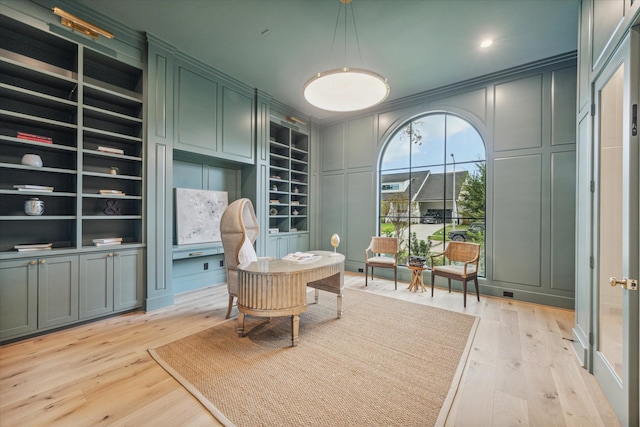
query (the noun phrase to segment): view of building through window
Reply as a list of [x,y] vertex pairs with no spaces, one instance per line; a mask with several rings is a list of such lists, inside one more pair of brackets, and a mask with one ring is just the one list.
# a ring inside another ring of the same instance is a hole
[[442,252],[450,240],[476,242],[482,245],[479,274],[484,276],[485,212],[485,145],[478,131],[467,121],[453,114],[435,113],[416,118],[400,127],[387,143],[381,158],[379,173],[380,190],[379,205],[380,235],[398,237],[400,246],[399,263],[406,264],[409,256],[425,256],[428,265],[430,252]]

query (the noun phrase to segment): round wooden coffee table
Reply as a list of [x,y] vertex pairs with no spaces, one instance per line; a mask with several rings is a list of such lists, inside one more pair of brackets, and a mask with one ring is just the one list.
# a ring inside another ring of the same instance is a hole
[[412,271],[412,277],[411,282],[408,288],[410,290],[408,291],[417,292],[419,288],[423,293],[426,289],[426,286],[424,285],[422,276],[422,272],[428,268],[424,266],[407,265]]

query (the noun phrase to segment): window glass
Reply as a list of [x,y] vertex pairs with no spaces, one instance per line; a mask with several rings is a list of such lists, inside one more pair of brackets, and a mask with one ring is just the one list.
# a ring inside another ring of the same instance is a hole
[[470,241],[482,244],[480,274],[484,276],[485,210],[485,147],[481,135],[467,120],[451,114],[438,113],[421,116],[399,127],[386,144],[380,164],[380,205],[379,209],[380,235],[398,237],[400,246],[399,263],[406,264],[409,256],[423,256],[428,263],[430,253],[441,252],[450,240]]

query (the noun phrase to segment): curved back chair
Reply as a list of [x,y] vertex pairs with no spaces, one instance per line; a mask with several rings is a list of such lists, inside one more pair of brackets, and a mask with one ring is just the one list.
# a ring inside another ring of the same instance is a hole
[[226,318],[229,318],[232,309],[234,297],[237,297],[238,287],[238,282],[237,265],[257,260],[256,252],[253,245],[257,238],[259,233],[259,227],[253,206],[250,200],[246,198],[242,198],[231,203],[224,212],[221,218],[220,226],[221,236],[224,251],[227,276],[227,284],[229,295],[229,303]]
[[[462,281],[463,285],[464,301],[464,307],[466,307],[467,287],[467,282],[472,279],[475,285],[476,293],[479,302],[479,292],[477,276],[480,253],[480,245],[476,243],[466,242],[450,241],[443,253],[430,256],[431,260],[431,276],[432,298],[434,291],[434,280],[436,275],[448,278],[448,284],[449,292],[451,292],[451,279]],[[435,260],[439,257],[443,257],[442,265],[435,265]]]
[[365,286],[368,286],[368,276],[369,268],[371,268],[371,278],[373,281],[374,267],[383,268],[390,268],[394,270],[394,276],[395,288],[397,291],[397,276],[398,254],[399,248],[398,243],[398,239],[393,237],[379,237],[373,236],[369,246],[365,250]]

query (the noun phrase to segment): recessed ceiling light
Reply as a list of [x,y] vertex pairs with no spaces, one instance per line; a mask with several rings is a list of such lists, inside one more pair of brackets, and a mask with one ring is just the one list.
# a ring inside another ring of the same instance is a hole
[[485,39],[485,40],[481,42],[480,47],[482,48],[486,48],[492,45],[493,44],[493,40],[489,39]]

